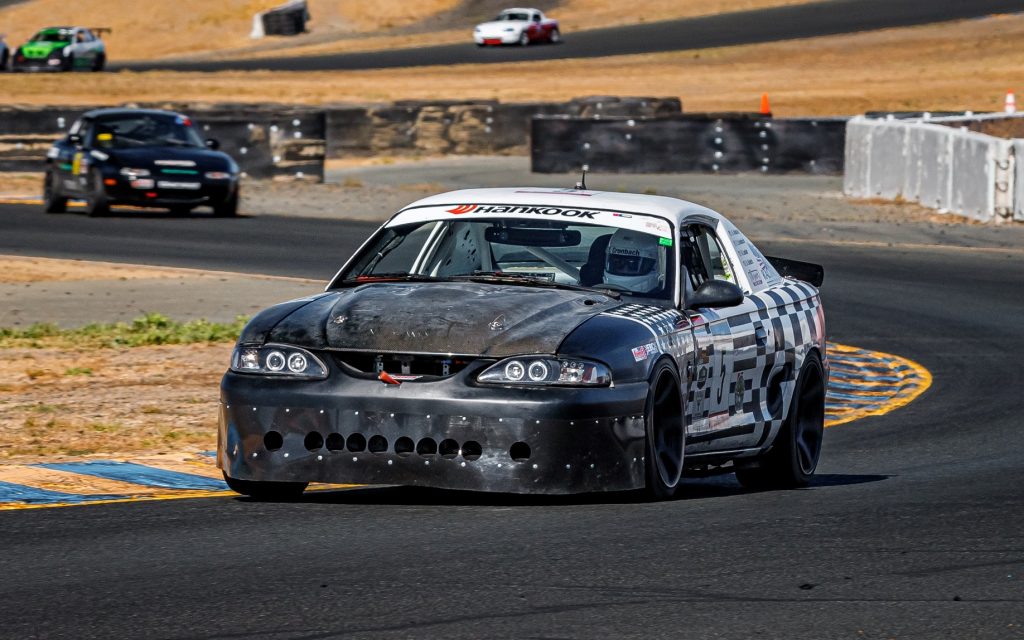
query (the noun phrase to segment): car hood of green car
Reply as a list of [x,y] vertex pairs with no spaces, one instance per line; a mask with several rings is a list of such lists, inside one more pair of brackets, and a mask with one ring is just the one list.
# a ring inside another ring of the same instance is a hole
[[37,41],[27,43],[21,47],[22,54],[27,58],[47,58],[53,51],[61,49],[70,44],[70,41],[63,42]]

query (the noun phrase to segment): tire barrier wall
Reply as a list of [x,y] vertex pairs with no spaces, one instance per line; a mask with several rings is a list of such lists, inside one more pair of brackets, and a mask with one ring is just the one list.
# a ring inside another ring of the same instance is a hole
[[331,159],[388,153],[501,154],[527,154],[530,148],[531,119],[538,115],[564,115],[590,117],[627,116],[637,118],[653,117],[680,113],[682,109],[680,99],[672,97],[625,97],[592,96],[577,98],[564,103],[501,103],[497,101],[402,101],[391,104],[327,106],[327,157]]
[[844,193],[850,197],[913,201],[942,212],[951,212],[985,222],[1009,218],[1020,205],[1020,198],[1015,196],[1014,141],[922,121],[876,120],[858,116],[847,123],[844,183]]
[[[236,160],[245,175],[256,178],[293,178],[323,180],[326,120],[324,110],[299,107],[240,105],[223,104],[210,107],[168,104],[153,105],[134,105],[184,112],[193,117],[202,137],[218,139],[222,149]],[[43,171],[46,151],[54,141],[64,135],[75,120],[89,108],[42,107],[38,108],[20,108],[0,107],[0,171]]]
[[253,19],[253,27],[250,37],[257,40],[267,35],[277,35],[288,36],[300,34],[306,32],[306,23],[311,19],[306,0],[294,1],[255,15]]
[[753,114],[684,114],[650,118],[537,116],[532,120],[531,171],[542,173],[577,172],[584,164],[592,171],[619,173],[663,173],[760,171],[766,173],[799,172],[817,174],[838,174],[842,172],[846,118],[779,119]]

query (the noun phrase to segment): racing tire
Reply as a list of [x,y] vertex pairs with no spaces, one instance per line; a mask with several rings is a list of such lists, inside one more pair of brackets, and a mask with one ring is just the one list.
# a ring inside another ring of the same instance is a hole
[[527,47],[530,43],[530,39],[529,35],[526,30],[523,30],[518,40],[518,45],[522,47]]
[[213,215],[216,217],[237,217],[239,198],[239,193],[237,189],[228,199],[223,202],[213,206]]
[[309,484],[304,482],[281,482],[253,481],[234,479],[223,473],[224,480],[232,491],[259,501],[285,501],[294,500],[300,497]]
[[103,70],[105,66],[105,54],[100,53],[94,59],[91,69],[91,71],[95,72],[99,72]]
[[60,187],[55,176],[52,171],[48,171],[45,175],[44,180],[44,209],[46,213],[56,214],[57,213],[66,213],[68,198],[61,196]]
[[549,36],[549,44],[560,44],[561,40],[560,31],[557,29],[553,29]]
[[650,388],[645,409],[646,444],[645,449],[645,494],[649,500],[666,500],[674,496],[681,482],[684,464],[686,434],[679,375],[668,359],[663,359],[655,367],[650,378]]
[[768,453],[761,458],[759,466],[737,469],[735,473],[737,479],[743,487],[754,490],[775,489],[793,489],[807,486],[814,473],[820,456],[824,427],[825,381],[820,357],[813,351],[806,359],[797,380],[789,413]]
[[107,215],[110,211],[109,201],[103,185],[103,179],[100,170],[95,168],[90,173],[91,190],[86,198],[86,212],[89,217],[98,217]]
[[9,58],[10,56],[8,51],[4,50],[2,54],[0,54],[0,72],[8,71]]
[[74,70],[74,54],[70,54],[62,59],[61,64],[61,70],[69,72]]

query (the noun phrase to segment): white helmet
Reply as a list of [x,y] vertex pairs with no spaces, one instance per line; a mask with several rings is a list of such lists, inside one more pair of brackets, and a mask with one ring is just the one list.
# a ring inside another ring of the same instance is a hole
[[609,284],[618,285],[636,293],[647,293],[661,286],[661,276],[659,265],[661,253],[657,237],[633,230],[618,229],[608,243],[603,281]]

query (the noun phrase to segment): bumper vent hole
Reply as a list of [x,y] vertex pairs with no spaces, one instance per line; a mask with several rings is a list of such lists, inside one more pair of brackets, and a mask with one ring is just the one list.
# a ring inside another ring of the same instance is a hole
[[380,435],[373,435],[368,442],[368,448],[371,453],[385,453],[388,449],[388,440],[384,437]]
[[362,434],[356,433],[349,436],[347,440],[347,447],[350,452],[363,452],[366,448],[366,439]]
[[440,444],[438,450],[441,456],[447,459],[451,459],[457,456],[459,452],[459,445],[454,439],[444,439]]
[[304,439],[304,445],[307,450],[311,452],[314,452],[321,449],[324,444],[324,438],[317,432],[313,431],[308,433]]
[[400,437],[395,442],[394,448],[397,455],[404,457],[410,455],[414,449],[414,443],[412,439],[408,437]]
[[269,451],[278,451],[283,445],[283,437],[279,432],[271,430],[264,435],[264,446]]
[[416,452],[422,456],[435,455],[438,450],[438,446],[435,440],[431,438],[423,438],[416,444]]
[[482,453],[482,448],[479,442],[473,441],[468,441],[462,444],[462,454],[465,459],[471,461],[479,459]]
[[330,433],[326,439],[326,446],[329,451],[342,451],[345,447],[345,439],[340,433]]
[[525,461],[529,459],[532,452],[530,446],[524,442],[516,442],[510,447],[509,454],[514,461]]

